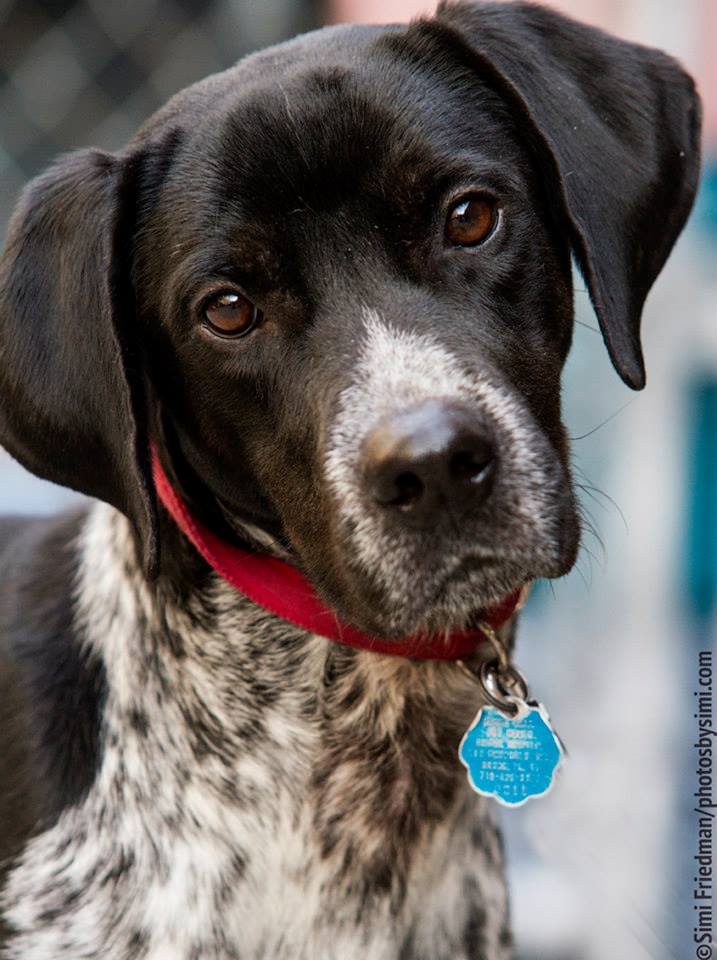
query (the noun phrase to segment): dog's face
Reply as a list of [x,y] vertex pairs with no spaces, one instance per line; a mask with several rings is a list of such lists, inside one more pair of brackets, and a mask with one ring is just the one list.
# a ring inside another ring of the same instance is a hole
[[[452,624],[531,578],[565,573],[576,554],[577,526],[559,414],[559,377],[572,330],[569,245],[550,217],[546,190],[503,102],[428,33],[412,61],[405,54],[417,46],[385,35],[338,50],[321,35],[281,71],[260,55],[241,67],[227,105],[201,119],[178,145],[137,249],[137,271],[147,329],[161,331],[153,350],[151,378],[168,413],[182,454],[234,516],[280,533],[325,596],[346,618],[376,633]],[[362,55],[360,68],[348,66],[351,52]]]
[[[612,358],[626,381],[640,387],[643,377],[638,330],[642,303],[690,209],[697,173],[697,107],[692,86],[672,61],[527,5],[447,6],[435,19],[404,28],[332,28],[260,54],[178,96],[145,127],[121,158],[79,154],[35,184],[16,216],[0,280],[5,353],[0,363],[0,389],[8,399],[0,423],[0,439],[33,470],[105,498],[129,514],[150,557],[156,520],[146,465],[150,432],[203,512],[220,509],[235,528],[286,549],[341,615],[369,632],[388,635],[459,625],[527,580],[562,575],[575,561],[578,525],[560,409],[560,372],[570,345],[572,323],[571,250],[586,276]],[[34,339],[17,330],[22,315],[32,316]],[[53,396],[34,396],[49,369]]]

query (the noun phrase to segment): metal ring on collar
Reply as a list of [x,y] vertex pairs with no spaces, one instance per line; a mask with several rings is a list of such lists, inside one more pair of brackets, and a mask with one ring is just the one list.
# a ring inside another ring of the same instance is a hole
[[505,712],[515,716],[524,706],[528,697],[528,689],[526,680],[517,668],[509,664],[505,669],[496,661],[489,661],[482,664],[477,678],[479,682],[486,700],[492,705]]

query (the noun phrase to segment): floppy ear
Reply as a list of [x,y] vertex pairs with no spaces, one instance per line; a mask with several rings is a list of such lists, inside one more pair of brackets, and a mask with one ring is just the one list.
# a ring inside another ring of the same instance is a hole
[[640,339],[640,325],[643,303],[685,222],[693,202],[699,175],[700,106],[693,82],[675,61],[662,52],[622,41],[542,7],[526,3],[447,3],[443,1],[433,22],[447,29],[449,42],[469,48],[474,68],[508,101],[527,140],[538,157],[549,188],[570,230],[573,250],[588,287],[611,360],[625,383],[638,390],[644,386],[645,374]]
[[134,339],[135,314],[129,272],[133,225],[134,183],[138,160],[121,160],[90,149],[66,156],[26,188],[11,222],[7,243],[0,264],[0,442],[20,463],[39,476],[99,498],[117,507],[131,520],[142,547],[145,571],[153,576],[157,563],[157,516],[149,466],[147,422],[140,357]]

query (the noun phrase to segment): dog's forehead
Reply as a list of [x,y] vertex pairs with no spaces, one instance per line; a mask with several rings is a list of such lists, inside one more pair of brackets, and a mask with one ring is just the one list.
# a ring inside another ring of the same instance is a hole
[[211,95],[199,109],[195,96],[188,92],[183,128],[188,144],[180,163],[185,173],[201,169],[220,199],[233,198],[246,212],[254,198],[259,206],[296,208],[298,197],[313,208],[332,205],[358,187],[363,194],[368,184],[382,193],[390,179],[391,193],[398,199],[403,189],[411,195],[423,182],[434,182],[439,175],[459,171],[463,157],[466,174],[476,159],[509,161],[517,157],[517,142],[512,133],[512,121],[500,97],[442,53],[439,40],[417,44],[411,27],[331,27],[247,57],[231,70],[207,82]]
[[355,264],[392,250],[390,257],[403,257],[403,241],[410,244],[431,230],[432,218],[449,190],[477,185],[522,191],[527,181],[523,149],[506,105],[484,82],[442,52],[440,39],[417,43],[410,26],[329,28],[250,56],[232,69],[187,90],[165,109],[159,131],[169,126],[179,132],[178,146],[159,189],[154,217],[155,231],[172,237],[165,274],[178,278],[183,289],[221,264],[229,272],[240,269],[250,289],[297,288],[309,273],[318,283],[318,264],[334,250]]

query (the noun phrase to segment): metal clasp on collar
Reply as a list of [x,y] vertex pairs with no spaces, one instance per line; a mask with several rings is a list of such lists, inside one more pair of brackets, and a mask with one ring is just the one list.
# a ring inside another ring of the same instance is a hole
[[525,714],[529,708],[529,694],[527,681],[523,675],[511,662],[505,647],[492,627],[484,622],[480,622],[479,628],[493,648],[495,656],[475,666],[463,660],[457,661],[458,667],[480,685],[485,700],[511,718],[517,718]]

